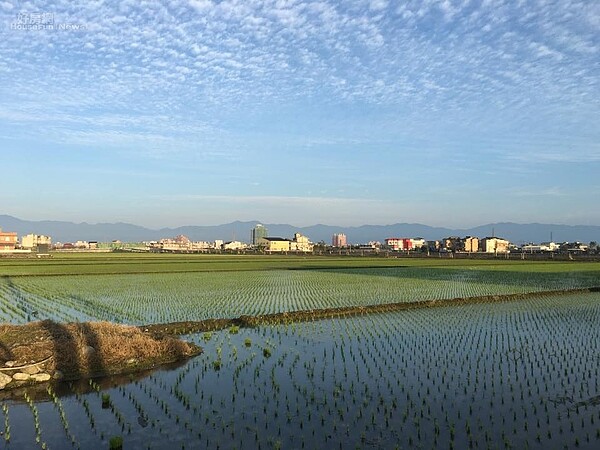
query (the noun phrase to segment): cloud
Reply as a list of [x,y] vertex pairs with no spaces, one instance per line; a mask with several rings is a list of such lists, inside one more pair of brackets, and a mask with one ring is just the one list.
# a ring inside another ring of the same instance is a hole
[[557,187],[550,187],[548,188],[512,188],[507,191],[507,194],[516,197],[565,197],[569,195],[563,188]]
[[196,10],[199,12],[207,12],[205,11],[214,7],[214,4],[209,0],[189,0],[189,4]]
[[[305,185],[315,184],[314,192],[321,192],[324,182],[309,175],[322,174],[337,164],[345,170],[330,171],[330,185],[347,186],[347,173],[360,174],[362,166],[376,167],[387,175],[369,178],[377,192],[401,195],[403,187],[390,176],[394,164],[413,159],[416,172],[447,165],[449,170],[491,170],[500,162],[514,175],[534,167],[548,169],[567,163],[582,167],[599,163],[598,40],[599,6],[594,2],[556,0],[551,2],[442,0],[358,0],[350,2],[323,0],[186,0],[109,3],[99,1],[80,4],[34,1],[22,5],[25,11],[51,11],[57,23],[84,24],[85,31],[29,31],[9,29],[18,18],[12,2],[0,2],[0,23],[4,25],[0,42],[0,134],[12,144],[35,141],[41,152],[48,146],[157,159],[172,168],[204,167],[204,161],[222,159],[230,163],[210,166],[224,178],[234,169],[262,172],[265,159],[306,169]],[[308,210],[311,203],[333,211],[343,205],[370,208],[366,204],[284,198],[276,203]],[[452,160],[458,149],[478,163],[465,168],[464,159]],[[275,202],[264,197],[252,201],[259,206]],[[359,197],[358,187],[350,195]]]

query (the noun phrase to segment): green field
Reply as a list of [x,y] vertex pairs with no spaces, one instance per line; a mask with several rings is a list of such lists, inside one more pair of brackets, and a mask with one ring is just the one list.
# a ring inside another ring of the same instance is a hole
[[315,257],[188,255],[77,254],[56,256],[50,259],[0,260],[0,320],[16,323],[45,318],[61,321],[104,320],[137,324],[155,323],[266,314],[291,311],[494,295],[537,292],[595,287],[600,285],[600,263],[481,260]]
[[427,258],[363,257],[255,255],[190,255],[135,253],[54,253],[51,258],[38,259],[28,258],[18,259],[0,258],[0,276],[57,275],[163,273],[190,272],[239,271],[252,270],[338,268],[418,267],[431,268],[475,268],[483,270],[496,270],[557,273],[590,271],[600,273],[600,262],[506,260],[500,257],[496,259],[456,259],[431,257]]

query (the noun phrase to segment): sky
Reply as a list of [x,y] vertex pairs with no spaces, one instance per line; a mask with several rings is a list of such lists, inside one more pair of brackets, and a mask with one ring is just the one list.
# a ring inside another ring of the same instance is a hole
[[587,0],[422,0],[290,1],[226,0],[24,1],[0,0],[0,212],[29,220],[65,220],[77,222],[125,222],[152,227],[221,224],[241,219],[304,226],[318,223],[345,226],[410,222],[436,226],[469,227],[494,222],[600,225],[600,2]]

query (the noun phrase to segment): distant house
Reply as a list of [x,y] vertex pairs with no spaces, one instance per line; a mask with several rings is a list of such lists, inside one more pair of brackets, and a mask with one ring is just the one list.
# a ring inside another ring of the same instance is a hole
[[245,249],[249,246],[248,245],[239,241],[228,241],[230,242],[225,242],[222,246],[223,250],[240,250]]
[[442,250],[449,252],[457,252],[462,250],[464,245],[463,241],[460,237],[456,236],[450,236],[442,239]]
[[290,251],[295,252],[312,252],[314,248],[314,244],[310,242],[309,238],[298,233],[295,233],[293,240],[277,237],[267,237],[263,238],[265,243],[265,251],[270,252],[286,252]]
[[422,238],[400,238],[394,237],[392,238],[388,238],[385,240],[386,246],[392,250],[397,251],[406,251],[423,248],[428,243]]
[[529,253],[535,253],[554,252],[560,250],[560,245],[553,242],[544,242],[539,244],[530,243],[526,244],[521,247],[521,251]]
[[28,249],[40,252],[48,252],[51,247],[52,243],[51,237],[43,235],[31,234],[21,237],[21,247],[24,249]]
[[11,251],[15,250],[18,241],[17,232],[3,232],[0,227],[0,251]]
[[467,252],[471,253],[478,252],[479,250],[479,240],[477,237],[467,236],[464,240],[464,251]]
[[294,238],[290,243],[290,251],[309,252],[313,252],[314,245],[310,241],[308,237],[304,236],[299,233],[295,233]]
[[265,251],[270,252],[286,252],[290,251],[290,240],[285,238],[277,237],[265,237],[263,238],[266,243],[265,247]]
[[489,253],[510,253],[510,242],[505,239],[494,237],[485,237],[480,242],[480,248],[482,252]]
[[391,238],[385,238],[386,246],[395,251],[402,251],[411,250],[413,247],[412,240],[409,238],[397,238],[395,237]]
[[424,247],[427,245],[427,241],[423,238],[418,237],[416,238],[411,238],[410,241],[411,239],[412,248],[415,249],[419,249]]

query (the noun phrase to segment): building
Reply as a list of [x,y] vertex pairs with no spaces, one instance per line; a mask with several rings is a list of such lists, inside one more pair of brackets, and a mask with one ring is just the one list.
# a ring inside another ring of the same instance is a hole
[[21,246],[23,249],[27,249],[44,252],[48,252],[52,244],[51,237],[43,235],[31,234],[21,237]]
[[347,238],[345,234],[341,233],[337,233],[332,235],[332,246],[335,247],[346,247],[347,245]]
[[479,240],[477,237],[467,236],[464,240],[464,251],[469,253],[478,252],[479,248]]
[[413,249],[420,249],[427,246],[427,242],[425,239],[421,238],[411,238],[410,241],[411,241],[411,245]]
[[532,243],[521,246],[521,251],[531,253],[535,253],[554,252],[559,251],[560,245],[553,242],[544,242],[540,244],[534,244]]
[[248,245],[239,241],[228,241],[230,242],[225,242],[222,246],[223,251],[224,250],[228,250],[233,251],[246,249]]
[[17,232],[3,232],[0,227],[0,251],[11,251],[15,250],[18,241]]
[[462,251],[464,247],[464,242],[460,237],[456,236],[450,236],[442,239],[442,243],[441,248],[443,251],[450,252],[455,252]]
[[266,227],[261,224],[257,224],[251,231],[251,241],[253,246],[265,245],[265,239],[268,235],[268,231]]
[[405,251],[413,249],[412,240],[409,238],[385,238],[386,246],[395,251]]
[[308,237],[304,236],[299,233],[294,233],[294,239],[290,243],[290,251],[308,252],[312,252],[315,245],[311,243]]
[[298,233],[295,233],[293,240],[277,237],[267,237],[263,238],[265,242],[265,251],[270,252],[287,252],[291,251],[296,252],[312,252],[314,248],[314,244],[310,242],[309,238]]
[[510,253],[510,242],[505,239],[494,237],[487,237],[482,239],[480,243],[480,248],[482,252],[489,253]]
[[268,252],[286,252],[290,251],[290,240],[288,239],[277,237],[267,237],[263,238],[266,243],[265,246],[265,250]]

